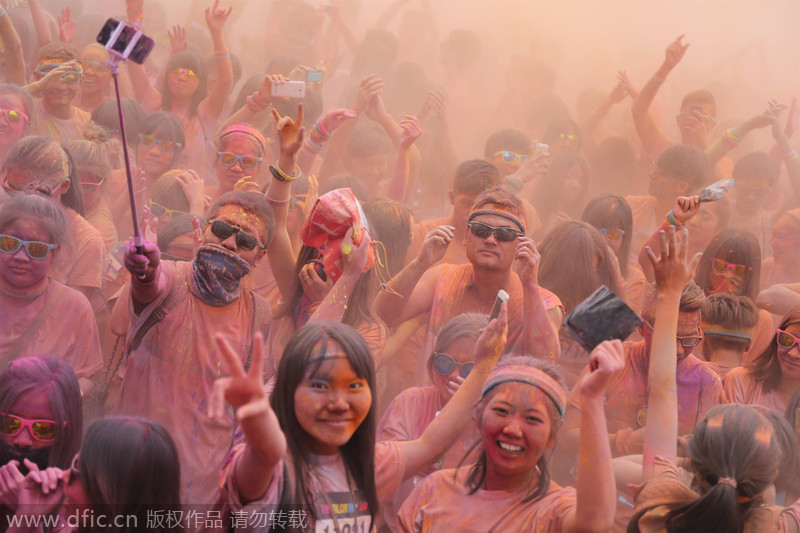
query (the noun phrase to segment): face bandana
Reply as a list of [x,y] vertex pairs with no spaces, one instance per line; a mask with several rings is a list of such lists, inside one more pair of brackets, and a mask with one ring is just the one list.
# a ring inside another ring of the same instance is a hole
[[49,465],[50,454],[52,447],[50,446],[39,448],[23,448],[9,443],[5,443],[0,446],[0,465],[4,465],[13,460],[19,461],[18,468],[23,475],[28,474],[28,469],[24,463],[24,458],[36,464],[43,472]]
[[203,245],[197,251],[193,264],[193,271],[191,289],[196,296],[211,306],[220,307],[227,305],[239,298],[241,294],[241,279],[251,271],[251,265],[237,254],[233,252],[217,246],[209,245]]

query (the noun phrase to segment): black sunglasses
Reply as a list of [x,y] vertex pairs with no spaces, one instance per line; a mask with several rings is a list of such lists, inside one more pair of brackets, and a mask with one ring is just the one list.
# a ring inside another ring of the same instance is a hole
[[509,227],[494,227],[482,222],[474,221],[469,221],[468,225],[472,234],[479,238],[485,239],[494,232],[495,238],[501,242],[510,242],[515,240],[523,235],[522,231]]
[[449,376],[457,367],[462,378],[466,378],[474,366],[473,362],[462,363],[460,364],[455,362],[452,358],[445,354],[439,353],[434,353],[432,356],[433,368],[437,373],[444,376]]
[[232,235],[236,234],[236,243],[237,247],[246,250],[252,250],[257,246],[262,248],[266,248],[256,237],[244,231],[239,227],[228,224],[220,220],[215,220],[211,222],[211,230],[214,235],[223,240],[228,238]]

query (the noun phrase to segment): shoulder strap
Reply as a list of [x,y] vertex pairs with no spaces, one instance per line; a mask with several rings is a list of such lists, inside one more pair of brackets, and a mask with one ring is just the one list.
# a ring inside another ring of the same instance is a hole
[[252,363],[252,346],[253,348],[252,338],[258,330],[262,333],[265,343],[268,341],[271,318],[270,313],[270,307],[268,302],[265,298],[253,291],[250,291],[251,299],[251,314],[252,318],[251,329],[251,342],[247,352],[247,358],[245,362],[244,369],[247,373]]
[[0,364],[0,368],[5,368],[8,364],[17,359],[30,342],[35,334],[40,331],[43,324],[51,312],[55,302],[61,299],[65,292],[66,287],[51,279],[49,282],[50,295],[46,297],[45,303],[26,329],[14,343]]
[[159,322],[174,308],[186,298],[188,291],[184,291],[180,290],[182,284],[186,281],[185,276],[179,273],[174,281],[170,290],[164,301],[155,309],[150,314],[136,331],[131,340],[126,347],[124,354],[125,359],[134,350],[138,347],[146,334],[151,328]]

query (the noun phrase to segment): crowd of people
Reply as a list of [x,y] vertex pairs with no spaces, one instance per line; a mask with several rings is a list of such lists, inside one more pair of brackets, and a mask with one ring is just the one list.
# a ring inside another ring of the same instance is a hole
[[[233,8],[217,0],[183,20],[163,20],[167,13],[157,1],[124,0],[125,13],[105,13],[105,2],[6,1],[0,16],[0,531],[312,531],[332,533],[471,531],[800,532],[800,160],[791,140],[800,122],[800,104],[770,100],[762,112],[740,121],[719,116],[714,93],[700,88],[686,93],[675,111],[679,139],[662,125],[659,92],[690,51],[684,35],[667,44],[663,58],[641,87],[620,70],[614,88],[587,113],[573,113],[555,90],[553,66],[532,63],[497,101],[491,120],[481,120],[485,99],[470,83],[482,38],[470,29],[454,29],[440,42],[432,0],[392,0],[368,32],[357,31],[358,2],[332,2],[317,9],[302,0],[264,2],[266,64],[249,72],[248,50],[231,46]],[[642,318],[631,336],[588,347],[563,325],[569,314],[603,285]],[[145,32],[171,24],[144,64],[124,60],[115,75],[109,50],[94,38],[108,15]],[[630,105],[623,129],[605,120],[612,106]],[[760,128],[772,137],[763,152],[744,140]]]

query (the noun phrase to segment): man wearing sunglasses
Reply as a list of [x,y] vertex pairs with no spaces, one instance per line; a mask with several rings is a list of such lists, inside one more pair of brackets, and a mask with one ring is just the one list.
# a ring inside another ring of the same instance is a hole
[[34,72],[35,81],[24,87],[36,98],[31,119],[31,133],[49,136],[60,142],[82,137],[83,132],[90,119],[90,114],[76,107],[72,103],[78,93],[82,72],[78,50],[70,45],[59,42],[51,42],[41,48],[38,55],[38,62]]
[[[499,290],[503,289],[511,296],[508,303],[509,327],[507,348],[518,346],[518,351],[555,361],[559,358],[560,350],[556,333],[561,321],[560,300],[550,292],[538,286],[537,275],[540,256],[532,239],[525,236],[526,220],[524,207],[517,197],[503,188],[498,187],[484,191],[476,198],[467,221],[466,233],[461,244],[465,247],[468,264],[434,266],[444,255],[448,247],[454,246],[455,228],[441,225],[428,233],[417,257],[389,282],[388,289],[381,292],[375,300],[375,310],[390,328],[430,311],[424,353],[430,354],[434,338],[445,323],[456,315],[469,312],[490,313]],[[512,269],[516,261],[518,274]]]
[[130,300],[132,310],[125,350],[127,366],[116,410],[118,414],[147,417],[160,423],[169,430],[177,445],[182,464],[182,496],[187,503],[212,503],[215,491],[217,471],[231,444],[234,426],[233,418],[224,423],[208,418],[205,404],[215,380],[225,368],[218,356],[213,336],[219,332],[240,352],[249,358],[253,336],[259,330],[265,335],[269,327],[270,315],[268,302],[243,286],[241,281],[263,258],[272,239],[274,224],[272,210],[262,195],[240,191],[231,191],[220,197],[210,210],[207,223],[201,227],[196,219],[195,224],[201,235],[200,245],[192,262],[164,261],[158,246],[145,240],[142,254],[138,254],[131,240],[125,247],[125,265],[132,275],[127,289],[116,305],[127,305]]
[[[626,362],[615,386],[609,388],[606,394],[606,411],[609,437],[612,453],[617,456],[641,453],[648,405],[648,374],[657,300],[656,288],[651,286],[646,293],[641,315],[644,320],[637,330],[644,340],[624,343]],[[714,370],[691,353],[703,338],[701,327],[701,310],[706,300],[704,293],[693,281],[683,289],[680,300],[676,340],[677,360],[676,376],[678,403],[678,435],[689,435],[708,410],[719,403],[722,390],[720,378]],[[576,453],[579,433],[580,405],[578,395],[572,394],[565,417],[566,441],[567,449]],[[579,381],[589,372],[588,368],[579,376]]]

